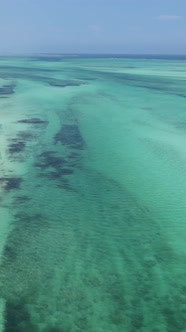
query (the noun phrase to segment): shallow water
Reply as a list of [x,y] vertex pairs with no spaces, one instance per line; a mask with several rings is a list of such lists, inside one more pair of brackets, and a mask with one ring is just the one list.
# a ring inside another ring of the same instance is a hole
[[186,122],[185,101],[186,59],[138,59],[112,58],[14,57],[0,59],[0,76],[1,80],[0,99],[1,138],[7,147],[2,155],[0,184],[2,188],[1,209],[12,215],[7,217],[8,235],[3,216],[1,241],[2,253],[0,274],[1,296],[3,308],[4,331],[85,332],[137,332],[184,331],[186,324],[186,207]]

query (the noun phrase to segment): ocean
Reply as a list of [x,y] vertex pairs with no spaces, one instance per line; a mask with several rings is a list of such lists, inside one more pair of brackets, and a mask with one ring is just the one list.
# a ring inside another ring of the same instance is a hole
[[0,56],[0,332],[182,332],[186,331],[186,56],[61,55],[41,55],[27,56]]

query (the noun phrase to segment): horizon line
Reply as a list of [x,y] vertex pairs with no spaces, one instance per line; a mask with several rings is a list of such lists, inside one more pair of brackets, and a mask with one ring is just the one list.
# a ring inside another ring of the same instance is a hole
[[83,55],[121,55],[125,56],[129,55],[136,56],[176,56],[186,56],[186,53],[122,53],[115,53],[109,52],[105,53],[101,52],[97,53],[87,52],[0,52],[0,56],[3,55],[34,55],[32,56],[39,55],[51,55],[55,56],[62,55],[76,56]]

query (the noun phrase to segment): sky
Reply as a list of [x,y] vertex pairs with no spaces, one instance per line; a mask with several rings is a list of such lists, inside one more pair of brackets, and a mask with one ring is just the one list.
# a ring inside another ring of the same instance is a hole
[[112,53],[135,54],[186,54],[186,0],[0,0],[0,53]]

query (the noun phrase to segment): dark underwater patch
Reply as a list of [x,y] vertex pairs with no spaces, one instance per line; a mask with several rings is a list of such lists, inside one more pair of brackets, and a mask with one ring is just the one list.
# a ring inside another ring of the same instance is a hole
[[0,179],[0,183],[2,183],[5,190],[8,191],[20,189],[20,186],[23,179],[20,177],[1,177]]
[[14,142],[8,145],[8,152],[11,154],[19,153],[24,151],[25,150],[25,146],[26,146],[25,142],[15,139],[16,140],[11,140]]
[[13,216],[20,222],[25,222],[23,223],[27,222],[25,223],[31,222],[32,224],[35,223],[36,223],[36,224],[41,222],[46,219],[44,217],[41,213],[36,213],[32,215],[30,215],[26,212],[22,211],[22,212],[17,213]]
[[41,68],[33,67],[29,68],[31,67],[17,66],[13,66],[13,65],[11,66],[0,66],[0,70],[4,70],[9,71],[9,70],[13,71],[17,71],[22,72],[20,71],[27,72],[33,72],[31,73],[35,72],[36,73],[41,72],[48,73],[52,72],[56,72],[59,71],[51,68]]
[[53,81],[49,82],[50,87],[51,86],[58,87],[63,87],[61,88],[72,86],[79,86],[86,83],[78,82],[77,82],[66,80],[62,81],[55,81],[51,82]]
[[53,180],[62,181],[63,176],[69,175],[73,174],[74,170],[73,169],[66,159],[63,158],[56,155],[57,154],[53,151],[44,151],[44,152],[40,154],[37,158],[38,158],[38,161],[33,165],[38,168],[43,172],[38,176],[43,177],[44,177],[50,180]]
[[4,85],[1,87],[0,88],[0,95],[10,95],[14,93],[14,91],[15,85],[13,84],[11,85]]
[[56,171],[52,172],[48,172],[48,173],[44,175],[51,179],[57,179],[55,180],[59,179],[64,175],[68,175],[73,174],[74,171],[71,169],[63,169]]
[[66,145],[71,147],[72,148],[76,149],[80,149],[80,150],[84,148],[84,141],[82,137],[78,126],[76,125],[64,125],[60,130],[55,136],[54,139],[55,144],[59,142],[60,143],[63,145]]
[[70,181],[66,178],[61,178],[57,185],[58,188],[63,189],[67,191],[74,192],[74,188],[71,186]]
[[73,152],[69,154],[68,157],[70,159],[75,159],[79,157],[79,153],[75,152]]
[[182,121],[184,122],[179,121],[181,122],[178,121],[174,123],[173,124],[176,129],[186,129],[186,122]]
[[35,166],[40,168],[44,170],[45,169],[51,167],[56,169],[57,170],[61,169],[62,166],[66,165],[66,161],[62,158],[57,156],[55,156],[53,151],[45,151],[38,156],[39,162],[37,162],[34,164]]
[[42,120],[38,118],[32,118],[30,119],[24,119],[16,121],[19,123],[28,124],[47,124],[48,122],[49,121]]
[[10,261],[10,260],[12,261],[16,259],[17,255],[15,248],[10,245],[11,244],[6,244],[4,248],[4,253],[3,251],[4,256],[6,259],[6,260]]
[[186,98],[186,94],[182,94],[178,93],[179,94],[175,94],[178,96],[184,98]]
[[47,83],[51,81],[51,78],[49,77],[43,76],[39,74],[37,74],[41,71],[34,72],[33,70],[29,71],[19,70],[21,69],[17,70],[17,69],[13,67],[7,68],[7,69],[3,67],[3,69],[1,66],[0,70],[1,74],[1,78],[8,79],[10,76],[14,78],[15,79],[27,79],[33,81]]
[[25,150],[26,149],[26,145],[27,141],[32,141],[34,137],[33,134],[30,133],[26,131],[21,131],[16,135],[18,136],[9,140],[10,142],[8,146],[8,153],[11,159],[17,159],[20,161],[21,161],[23,156],[22,154]]
[[15,203],[18,204],[22,204],[31,200],[30,199],[27,195],[19,195],[21,196],[17,196],[15,199]]
[[24,331],[31,332],[37,332],[36,327],[33,326],[30,315],[27,308],[25,304],[21,302],[21,299],[20,302],[9,302],[9,300],[6,304],[5,313],[5,323],[4,332],[26,332]]

